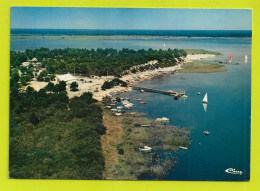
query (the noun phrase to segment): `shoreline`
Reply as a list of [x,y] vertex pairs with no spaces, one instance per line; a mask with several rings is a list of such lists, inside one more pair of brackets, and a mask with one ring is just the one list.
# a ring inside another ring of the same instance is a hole
[[[182,63],[180,63],[174,66],[162,68],[160,68],[153,70],[148,70],[143,72],[139,72],[135,74],[131,74],[125,75],[119,79],[127,82],[128,87],[121,87],[117,86],[107,90],[99,92],[93,92],[93,98],[99,100],[97,101],[101,101],[103,97],[105,97],[107,95],[109,96],[111,92],[113,92],[124,91],[120,93],[132,91],[132,88],[129,87],[130,84],[130,86],[137,83],[138,83],[142,81],[151,79],[158,76],[162,76],[167,74],[171,74],[172,72],[176,72],[177,70],[182,68],[184,63],[188,63],[193,61],[202,59],[215,57],[215,55],[209,54],[197,54],[193,55],[187,55],[184,59],[183,63]],[[135,81],[135,79],[140,79],[137,81]],[[152,62],[156,62],[154,61],[149,61]]]
[[[70,91],[69,82],[67,82],[67,88],[66,88],[69,99],[72,99],[73,97],[77,97],[81,95],[86,92],[90,92],[93,94],[93,98],[101,102],[103,98],[107,96],[112,97],[115,95],[120,94],[126,92],[132,91],[131,85],[138,83],[142,81],[151,79],[157,76],[161,76],[175,72],[179,69],[182,68],[184,63],[188,63],[193,61],[202,59],[216,57],[212,54],[198,54],[190,55],[190,54],[183,58],[183,62],[177,62],[177,65],[168,67],[151,70],[147,70],[142,72],[138,72],[134,74],[133,73],[125,75],[118,79],[125,81],[127,83],[128,87],[115,86],[109,89],[101,90],[101,87],[104,82],[116,78],[113,76],[106,76],[90,78],[89,77],[75,76],[77,78],[76,82],[78,83],[78,91]],[[38,91],[49,83],[47,82],[30,81],[26,87],[30,86],[34,88],[37,92]],[[154,60],[147,63],[156,63],[159,61]],[[57,80],[52,82],[54,84],[58,83]]]

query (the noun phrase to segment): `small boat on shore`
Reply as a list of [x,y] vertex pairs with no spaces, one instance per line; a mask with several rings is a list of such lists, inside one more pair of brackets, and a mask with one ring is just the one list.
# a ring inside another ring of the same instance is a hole
[[203,132],[205,135],[209,135],[211,133],[207,130]]
[[139,150],[142,151],[151,151],[152,149],[152,147],[146,146],[142,146],[144,147],[139,147]]
[[139,102],[142,104],[146,104],[146,102]]
[[163,117],[161,118],[157,118],[156,121],[169,121],[169,118]]
[[187,147],[179,146],[179,149],[187,150],[188,148]]
[[233,174],[237,174],[241,175],[244,173],[241,171],[236,171],[238,170],[231,168],[229,168],[225,170],[226,173]]

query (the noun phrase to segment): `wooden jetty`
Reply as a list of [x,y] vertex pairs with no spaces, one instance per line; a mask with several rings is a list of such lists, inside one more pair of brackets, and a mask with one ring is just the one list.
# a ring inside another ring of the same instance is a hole
[[167,95],[174,96],[174,99],[177,100],[181,95],[181,93],[174,91],[169,90],[169,91],[160,90],[148,88],[133,86],[133,88],[132,86],[133,90],[138,90],[148,92],[157,93]]
[[[206,63],[220,64],[231,65],[239,65],[239,63],[225,61],[213,60],[205,60]],[[195,60],[197,61],[193,61],[196,62],[203,62],[200,60]]]

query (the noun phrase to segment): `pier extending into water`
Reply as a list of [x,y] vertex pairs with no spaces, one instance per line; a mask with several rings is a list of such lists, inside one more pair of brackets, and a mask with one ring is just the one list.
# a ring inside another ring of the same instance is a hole
[[[218,64],[233,65],[239,65],[240,63],[231,62],[227,61],[212,60],[206,60],[205,62],[209,63]],[[195,60],[197,61],[193,61],[196,62],[201,62],[201,60]]]
[[167,95],[174,96],[174,99],[178,99],[181,95],[181,93],[175,91],[167,90],[169,91],[161,90],[160,90],[148,88],[133,86],[133,88],[132,86],[133,90],[140,90],[142,92],[149,92],[162,94]]

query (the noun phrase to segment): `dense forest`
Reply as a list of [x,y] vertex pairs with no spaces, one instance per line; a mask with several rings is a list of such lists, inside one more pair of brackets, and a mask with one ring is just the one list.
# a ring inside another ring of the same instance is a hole
[[42,63],[42,67],[46,68],[49,74],[61,74],[70,72],[73,73],[75,69],[76,74],[80,74],[88,76],[93,75],[100,76],[111,75],[118,76],[122,75],[124,71],[129,70],[131,67],[146,63],[147,62],[153,60],[158,60],[158,67],[164,67],[171,66],[176,64],[176,59],[182,56],[186,56],[188,54],[183,50],[173,49],[164,50],[142,49],[137,51],[132,49],[124,48],[120,50],[110,48],[108,49],[78,49],[73,48],[59,49],[55,49],[51,50],[47,48],[40,48],[42,49],[28,50],[21,52],[17,52],[11,51],[11,69],[20,67],[21,63],[36,57],[38,61]]
[[[10,129],[9,138],[10,142],[9,153],[9,169],[11,178],[27,178],[36,179],[40,178],[49,179],[102,179],[102,173],[104,169],[104,159],[102,155],[101,140],[101,135],[105,133],[106,129],[102,122],[102,109],[92,97],[92,93],[85,93],[79,97],[74,98],[69,100],[66,91],[66,83],[62,81],[55,85],[51,81],[55,78],[55,74],[60,74],[70,72],[75,72],[84,76],[97,75],[110,75],[119,76],[128,70],[134,70],[133,73],[137,70],[146,70],[149,65],[134,67],[133,66],[141,65],[155,59],[159,62],[155,67],[163,67],[175,65],[178,58],[186,55],[186,51],[174,49],[162,50],[143,49],[138,51],[127,49],[118,50],[114,49],[70,49],[72,48],[50,50],[46,48],[28,50],[21,52],[17,52],[11,51],[10,84]],[[26,85],[34,76],[39,81],[49,82],[43,89],[36,91],[29,85],[23,92],[20,88]],[[103,84],[102,89],[107,89],[120,84],[126,87],[126,83],[117,78],[109,82]],[[21,64],[33,59],[31,58],[37,58],[41,65],[36,67],[31,63],[26,67]],[[78,84],[70,84],[71,91],[77,91]],[[47,68],[40,73],[37,73],[40,67]]]
[[100,107],[92,97],[92,94],[86,93],[79,97],[69,100],[66,93],[66,83],[62,81],[55,85],[51,82],[44,88],[37,92],[32,87],[27,87],[26,91],[22,93],[18,91],[19,86],[18,83],[19,77],[15,72],[11,77],[10,100],[10,144],[9,155],[10,159],[9,168],[11,178],[31,178],[35,179],[39,178],[56,179],[101,179],[104,166],[104,160],[101,147],[100,136],[106,132],[102,122],[102,111]]

